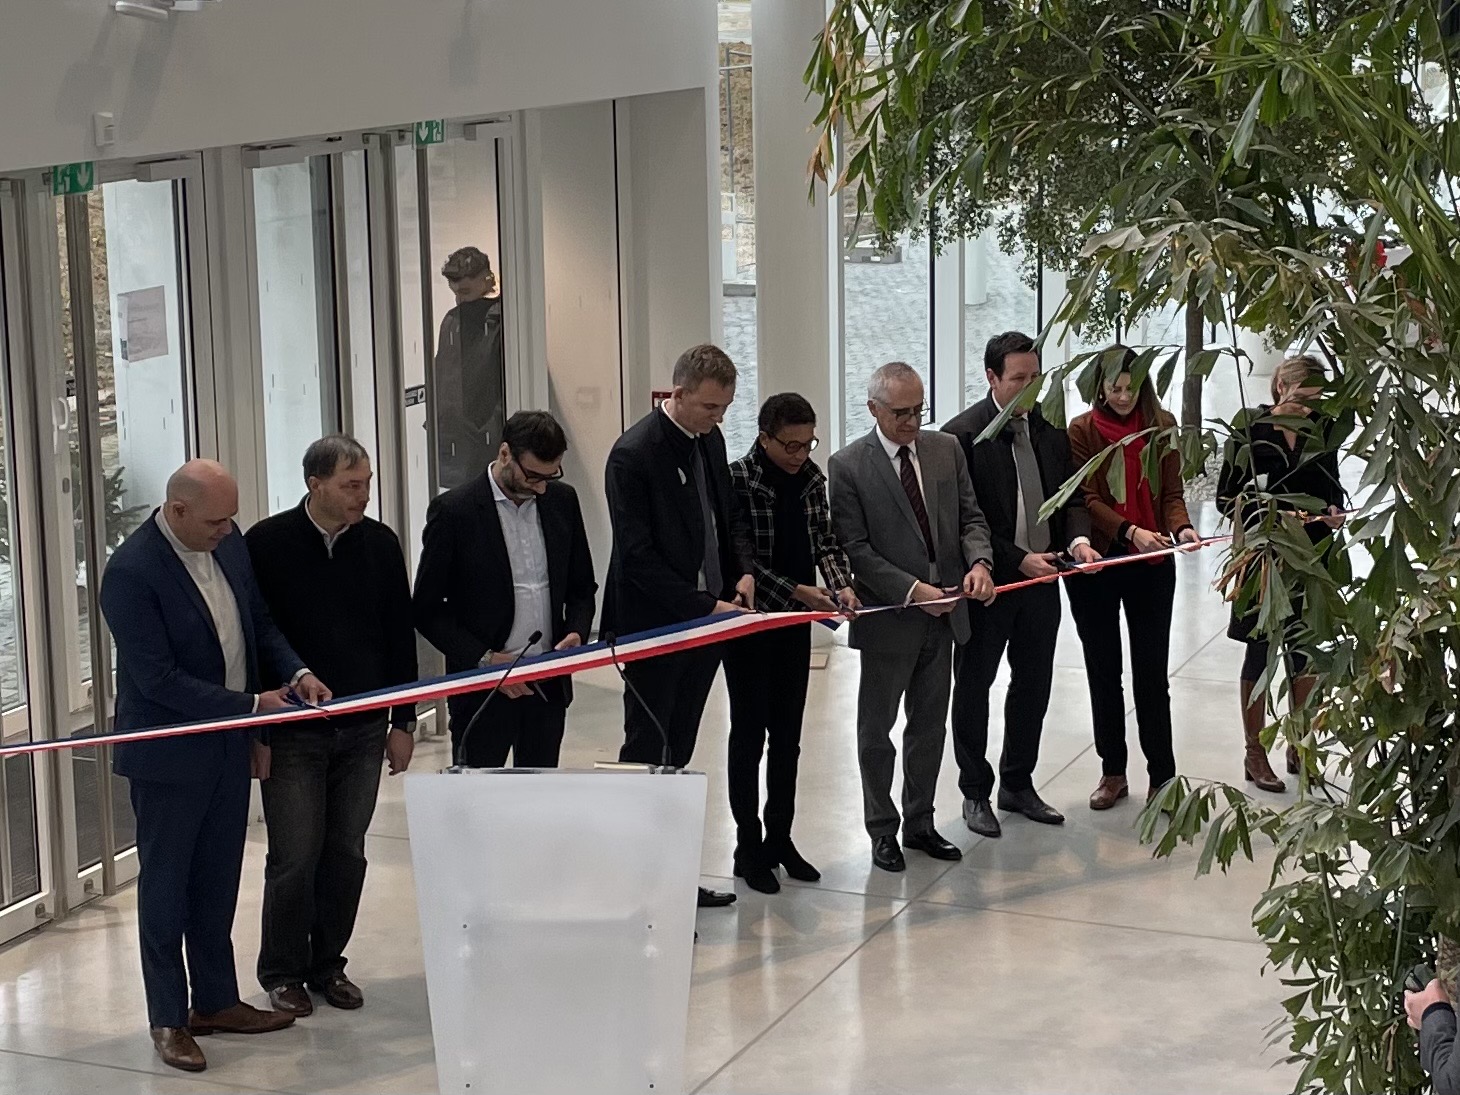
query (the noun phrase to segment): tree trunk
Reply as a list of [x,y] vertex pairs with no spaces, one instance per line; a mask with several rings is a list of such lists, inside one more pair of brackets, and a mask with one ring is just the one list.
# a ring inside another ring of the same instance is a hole
[[1185,304],[1185,354],[1186,366],[1182,394],[1182,409],[1180,418],[1182,426],[1200,426],[1202,419],[1203,376],[1192,372],[1191,363],[1195,356],[1205,349],[1205,321],[1200,300],[1192,296]]

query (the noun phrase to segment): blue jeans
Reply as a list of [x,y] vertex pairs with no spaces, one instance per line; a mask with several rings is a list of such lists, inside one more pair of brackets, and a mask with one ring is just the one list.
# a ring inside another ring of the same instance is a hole
[[365,836],[376,805],[387,731],[384,715],[368,724],[343,727],[285,726],[273,729],[270,777],[260,784],[268,836],[258,976],[264,990],[305,982],[317,982],[345,968],[344,950],[353,931],[366,871]]

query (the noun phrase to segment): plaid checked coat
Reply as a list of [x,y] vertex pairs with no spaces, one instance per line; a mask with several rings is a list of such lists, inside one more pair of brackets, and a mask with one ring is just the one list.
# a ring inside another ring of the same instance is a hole
[[[797,583],[770,570],[774,540],[774,489],[766,482],[756,456],[758,443],[754,443],[747,455],[730,463],[731,480],[738,499],[749,514],[754,548],[754,577],[756,585],[756,608],[766,611],[791,611],[805,608],[793,597]],[[831,526],[826,475],[814,461],[807,461],[807,478],[802,497],[815,562],[830,589],[835,592],[852,584],[853,578],[850,562]]]

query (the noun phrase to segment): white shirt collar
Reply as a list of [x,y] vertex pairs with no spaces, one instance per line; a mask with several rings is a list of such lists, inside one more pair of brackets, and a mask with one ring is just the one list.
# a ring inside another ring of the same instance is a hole
[[670,422],[687,437],[694,439],[698,436],[685,428],[672,418],[667,409],[667,400],[660,403],[660,409],[663,413],[666,419]]
[[159,508],[156,517],[156,522],[165,537],[176,552],[183,558],[198,557],[211,554],[211,552],[204,552],[196,551],[185,546],[177,536],[167,520],[163,509]]
[[[890,459],[895,460],[901,446],[888,439],[877,424],[874,428],[877,437],[884,450]],[[916,460],[918,456],[916,438],[908,447],[912,456]]]

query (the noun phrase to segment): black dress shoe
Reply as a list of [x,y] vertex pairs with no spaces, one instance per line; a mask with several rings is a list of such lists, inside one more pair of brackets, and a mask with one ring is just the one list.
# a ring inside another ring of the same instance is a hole
[[895,836],[874,837],[872,857],[874,866],[887,872],[901,872],[905,870],[905,860],[897,840]]
[[337,971],[309,983],[309,987],[323,995],[327,1003],[336,1008],[348,1010],[356,1009],[362,1006],[364,1001],[362,992],[343,972]]
[[310,1016],[314,1010],[314,1004],[302,983],[292,983],[271,989],[268,994],[271,1007],[276,1011],[300,1018]]
[[992,808],[990,801],[985,799],[965,799],[963,805],[963,817],[968,829],[978,835],[990,838],[999,838],[1002,832],[1000,823]]
[[1044,824],[1059,825],[1064,823],[1066,817],[1042,800],[1034,790],[1008,791],[1001,788],[998,797],[998,809],[1020,814],[1033,821]]
[[704,908],[717,908],[729,906],[737,900],[737,895],[732,892],[724,892],[714,891],[699,886],[697,900],[697,907]]
[[787,838],[773,845],[767,844],[768,857],[775,863],[779,863],[785,870],[788,877],[795,880],[805,882],[818,882],[821,877],[820,871],[803,858],[790,840]]
[[903,845],[908,848],[921,851],[933,858],[948,861],[960,861],[962,853],[956,846],[943,838],[933,830],[922,833],[905,833],[903,837]]
[[778,893],[781,888],[780,883],[771,867],[760,865],[747,867],[740,875],[750,888],[762,893],[769,894]]

